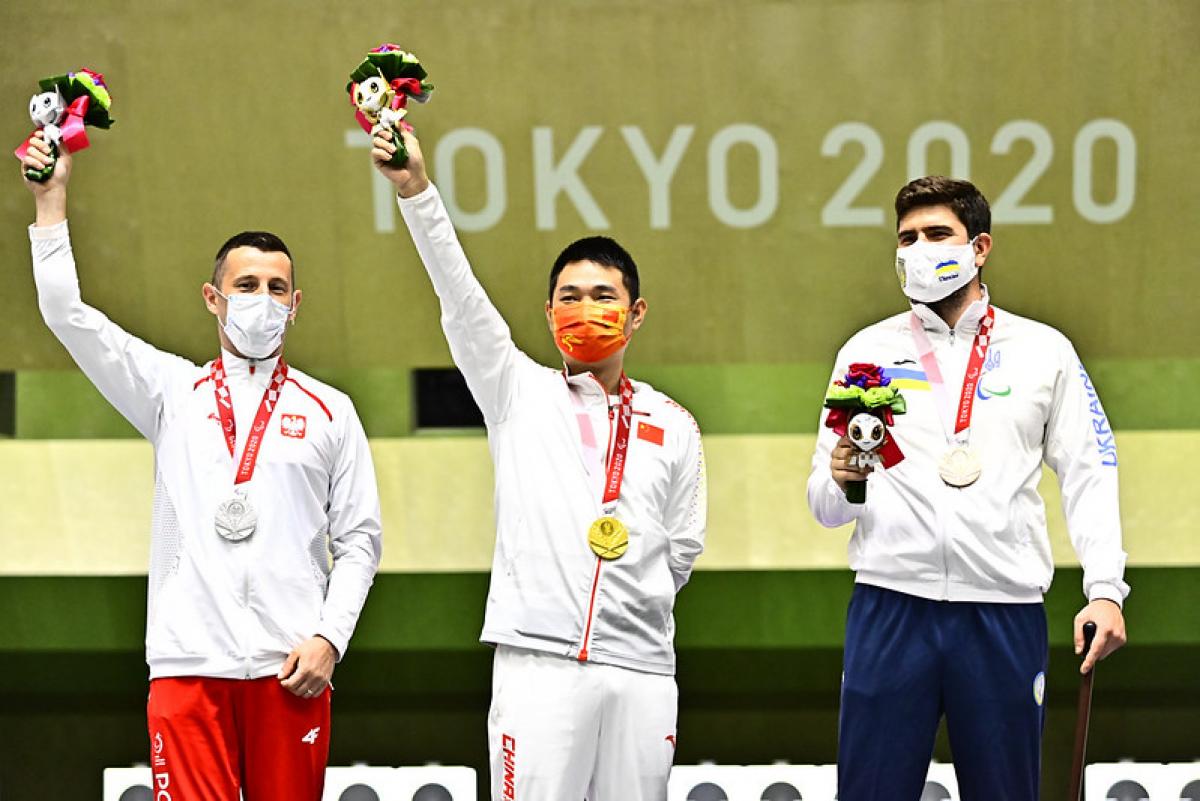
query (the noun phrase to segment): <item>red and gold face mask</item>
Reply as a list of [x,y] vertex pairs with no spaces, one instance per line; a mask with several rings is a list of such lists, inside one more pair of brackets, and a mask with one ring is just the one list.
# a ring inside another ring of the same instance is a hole
[[610,356],[624,346],[628,341],[624,330],[629,308],[616,303],[602,303],[585,300],[577,303],[561,304],[552,309],[555,329],[555,343],[563,354],[584,363],[596,363]]

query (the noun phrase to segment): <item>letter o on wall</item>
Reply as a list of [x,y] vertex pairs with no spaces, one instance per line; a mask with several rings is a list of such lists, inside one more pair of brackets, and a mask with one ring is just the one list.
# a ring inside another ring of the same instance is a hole
[[[735,124],[723,128],[714,135],[708,147],[708,191],[710,208],[719,221],[736,228],[749,228],[759,226],[770,220],[778,206],[779,190],[778,165],[778,148],[770,134],[758,126],[747,124]],[[748,144],[756,150],[758,159],[758,197],[754,205],[741,209],[733,206],[729,199],[728,162],[729,151],[737,144]]]
[[[459,229],[470,232],[487,230],[498,223],[506,211],[507,195],[504,151],[498,139],[490,132],[479,128],[465,127],[452,130],[438,141],[435,154],[434,166],[443,200],[455,224]],[[481,209],[471,212],[463,210],[457,203],[455,160],[460,150],[473,147],[483,155],[485,182],[485,203]]]

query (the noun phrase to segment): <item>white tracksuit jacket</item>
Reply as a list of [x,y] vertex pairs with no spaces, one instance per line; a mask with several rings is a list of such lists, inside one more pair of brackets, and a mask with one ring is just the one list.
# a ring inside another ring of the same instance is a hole
[[[209,368],[158,350],[127,333],[81,299],[66,221],[50,227],[29,227],[40,309],[45,321],[99,391],[154,446],[156,471],[149,578],[146,648],[151,678],[182,676],[251,679],[275,674],[291,649],[316,634],[327,638],[343,656],[378,565],[381,549],[379,501],[369,445],[349,397],[291,367],[265,434],[248,493],[260,517],[256,532],[243,542],[226,542],[213,530],[216,507],[232,495],[235,468],[219,423]],[[277,360],[250,361],[222,353],[233,401],[238,459]]]
[[629,551],[617,561],[602,562],[589,549],[586,532],[601,512],[599,491],[586,469],[571,392],[588,408],[599,441],[611,432],[606,391],[590,373],[566,378],[564,372],[537,364],[514,345],[508,327],[473,274],[435,186],[417,195],[398,204],[441,302],[443,327],[453,356],[485,418],[494,466],[497,537],[482,640],[655,673],[675,673],[673,606],[676,592],[686,581],[703,546],[706,518],[704,463],[699,429],[684,409],[645,383],[634,381],[634,412],[627,465],[616,514],[630,529]]
[[[943,484],[936,466],[948,447],[934,398],[923,372],[906,311],[854,334],[838,354],[833,378],[840,378],[852,362],[876,363],[891,375],[907,401],[908,409],[891,430],[906,459],[889,469],[877,468],[869,478],[867,502],[859,507],[849,503],[832,478],[828,461],[838,436],[822,423],[807,489],[809,504],[817,520],[829,528],[855,521],[848,557],[857,581],[929,599],[986,602],[1039,602],[1052,581],[1053,565],[1043,502],[1037,491],[1044,460],[1058,476],[1070,537],[1084,570],[1084,593],[1090,601],[1105,597],[1120,604],[1130,589],[1123,579],[1126,555],[1122,549],[1118,497],[1117,458],[1114,436],[1091,380],[1070,342],[1060,332],[997,308],[990,346],[974,404],[969,442],[982,458],[982,475],[974,485],[960,490]],[[935,351],[947,389],[956,410],[969,353],[987,305],[986,298],[971,305],[953,330],[924,304],[914,304]]]

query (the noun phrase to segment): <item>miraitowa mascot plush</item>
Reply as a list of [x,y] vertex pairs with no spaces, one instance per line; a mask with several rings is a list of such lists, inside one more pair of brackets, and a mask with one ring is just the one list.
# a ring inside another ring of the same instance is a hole
[[[861,468],[879,465],[886,469],[900,462],[905,457],[887,428],[895,423],[895,416],[906,413],[906,403],[899,390],[891,386],[891,380],[882,367],[868,363],[853,363],[843,378],[834,381],[827,391],[824,406],[830,410],[824,424],[840,436],[846,436],[857,449],[851,463]],[[857,504],[866,503],[866,481],[847,481],[846,496],[848,501]]]
[[363,129],[372,137],[382,130],[391,130],[397,149],[389,164],[400,166],[407,162],[408,154],[399,131],[413,129],[405,120],[409,98],[421,104],[427,102],[434,87],[426,81],[427,74],[416,56],[403,50],[396,45],[385,43],[367,53],[366,57],[351,74],[346,89],[356,110],[356,118]]
[[[107,129],[115,122],[109,115],[112,101],[102,74],[82,68],[78,71],[43,79],[38,83],[42,91],[31,98],[30,105],[30,117],[49,143],[55,160],[43,170],[25,169],[25,175],[29,180],[43,182],[51,176],[57,163],[59,145],[65,143],[69,152],[73,153],[88,147],[90,143],[84,126]],[[19,159],[23,159],[28,149],[28,137],[13,153]]]

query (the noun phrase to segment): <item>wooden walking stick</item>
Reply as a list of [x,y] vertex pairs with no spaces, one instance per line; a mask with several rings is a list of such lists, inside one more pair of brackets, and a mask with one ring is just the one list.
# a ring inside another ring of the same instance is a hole
[[[1096,665],[1093,665],[1092,669],[1082,677],[1079,693],[1074,745],[1074,750],[1069,801],[1082,801],[1083,779],[1092,696],[1093,682]],[[1083,655],[1085,659],[1091,649],[1097,629],[1096,623],[1088,621],[1083,627],[1084,642]]]

